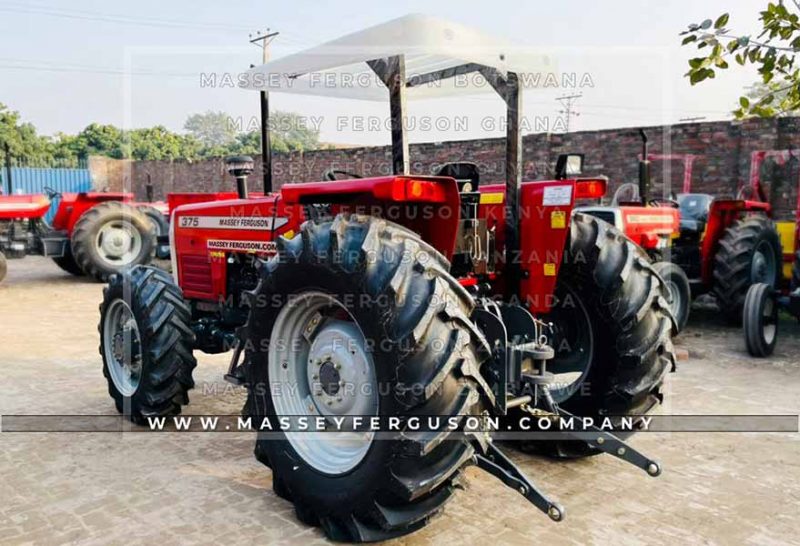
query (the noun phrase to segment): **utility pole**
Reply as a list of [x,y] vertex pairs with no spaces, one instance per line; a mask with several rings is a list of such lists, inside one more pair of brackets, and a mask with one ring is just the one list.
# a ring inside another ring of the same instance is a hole
[[4,143],[5,161],[6,179],[7,195],[12,195],[13,185],[12,179],[11,160],[11,154],[9,144],[6,142]]
[[[269,122],[269,93],[265,90],[261,90],[260,96],[261,134],[262,160],[263,181],[264,193],[267,194],[272,191],[272,162],[270,142],[270,137],[268,128]],[[259,30],[254,38],[251,33],[249,42],[258,45],[262,48],[262,61],[265,65],[270,59],[270,44],[275,37],[279,35],[279,32],[271,32],[268,28],[263,36]]]
[[566,95],[556,98],[561,104],[563,109],[558,112],[566,115],[565,132],[569,133],[570,125],[570,120],[572,115],[577,116],[581,115],[574,109],[573,105],[576,100],[582,97],[582,93],[576,93],[578,94]]

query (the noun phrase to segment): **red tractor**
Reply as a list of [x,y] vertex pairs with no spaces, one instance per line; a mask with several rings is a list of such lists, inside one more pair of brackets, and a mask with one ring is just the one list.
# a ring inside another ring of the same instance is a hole
[[[70,194],[61,194],[48,188],[47,195],[10,195],[0,195],[0,282],[4,278],[7,270],[6,259],[22,258],[31,254],[52,258],[60,268],[74,275],[86,275],[105,282],[110,275],[130,265],[147,264],[150,260],[156,244],[155,224],[166,225],[163,213],[153,207],[133,203],[131,194],[93,192]],[[44,220],[53,199],[59,199],[59,204],[51,225]]]
[[[269,147],[265,145],[264,195],[248,195],[245,177],[253,168],[249,158],[234,158],[229,168],[237,179],[237,198],[220,200],[200,195],[172,195],[171,251],[173,276],[152,267],[132,267],[111,278],[101,305],[100,350],[109,391],[119,411],[138,424],[178,413],[189,400],[196,349],[209,353],[234,351],[226,380],[248,389],[243,415],[257,424],[284,418],[290,427],[257,431],[255,457],[271,469],[274,492],[294,504],[298,518],[338,540],[375,542],[421,529],[452,495],[466,465],[474,464],[498,477],[554,520],[563,520],[565,509],[542,493],[493,442],[488,430],[460,428],[474,418],[483,423],[502,417],[553,420],[575,416],[617,422],[639,419],[663,400],[663,380],[675,364],[671,339],[675,324],[667,303],[668,290],[643,251],[612,226],[596,218],[572,211],[576,199],[600,197],[605,191],[605,179],[581,178],[581,155],[561,156],[554,181],[521,182],[520,73],[526,66],[515,53],[462,26],[425,17],[410,16],[336,40],[333,47],[322,46],[254,68],[244,76],[256,88],[287,82],[285,91],[311,90],[306,78],[331,69],[362,67],[388,89],[392,122],[392,174],[368,178],[329,170],[326,181],[287,184],[272,192]],[[476,169],[462,163],[443,167],[444,176],[409,175],[404,123],[406,93],[413,97],[415,86],[447,84],[455,76],[480,73],[507,104],[506,183],[480,186]],[[554,451],[567,455],[611,454],[657,476],[662,468],[612,433],[582,421],[585,428],[557,433]],[[301,418],[349,424],[331,431],[302,429]],[[414,419],[434,415],[458,428],[413,427]],[[399,429],[362,427],[360,418],[402,423]],[[349,86],[344,93],[376,92]],[[409,47],[398,45],[397,35],[413,42]]]
[[673,311],[681,330],[688,319],[691,298],[706,293],[712,294],[724,315],[735,320],[740,317],[748,287],[757,283],[765,283],[773,287],[777,286],[781,278],[782,260],[781,239],[771,216],[771,208],[758,181],[753,181],[741,191],[737,199],[720,199],[707,194],[681,193],[674,198],[651,199],[649,189],[650,182],[646,135],[641,131],[644,144],[639,172],[639,184],[623,184],[617,191],[611,206],[581,208],[586,212],[609,221],[643,247],[657,264],[655,266],[669,286]]

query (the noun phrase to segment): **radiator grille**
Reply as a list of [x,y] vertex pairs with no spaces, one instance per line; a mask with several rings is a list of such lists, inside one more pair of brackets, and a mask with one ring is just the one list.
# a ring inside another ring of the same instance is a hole
[[211,270],[211,266],[207,256],[183,255],[180,261],[181,283],[183,289],[199,292],[210,293],[213,291]]

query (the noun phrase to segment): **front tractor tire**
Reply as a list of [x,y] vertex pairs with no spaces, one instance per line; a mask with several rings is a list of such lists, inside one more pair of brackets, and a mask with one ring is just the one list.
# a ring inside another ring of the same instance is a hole
[[771,355],[774,351],[777,341],[779,326],[779,311],[780,307],[775,295],[774,289],[765,283],[757,283],[750,287],[746,295],[743,311],[743,329],[745,336],[746,348],[751,356],[762,358]]
[[84,272],[77,263],[72,253],[71,247],[68,243],[65,250],[64,255],[53,259],[57,266],[64,271],[75,276],[84,276]]
[[[594,418],[644,414],[663,401],[662,387],[666,374],[676,366],[671,338],[678,329],[670,310],[668,289],[644,252],[610,224],[588,215],[575,213],[572,220],[566,255],[559,274],[555,304],[547,319],[553,322],[555,357],[547,367],[556,377],[551,392],[555,401],[564,409],[575,415]],[[540,449],[556,456],[573,457],[595,454],[596,450],[581,442],[559,441],[538,445]]]
[[746,294],[750,286],[757,283],[764,283],[775,289],[781,276],[782,252],[779,235],[772,220],[762,214],[752,214],[738,220],[727,228],[719,243],[719,247],[715,256],[713,274],[714,279],[713,292],[722,313],[735,322],[740,321]]
[[108,390],[118,411],[135,423],[145,424],[148,417],[168,416],[180,413],[181,406],[188,403],[188,392],[194,385],[192,374],[196,361],[192,354],[194,336],[189,326],[191,313],[180,289],[166,272],[156,268],[139,266],[112,276],[108,285],[104,290],[104,298],[100,308],[100,351],[103,361],[103,371],[108,383]]
[[[448,272],[448,261],[413,233],[392,223],[369,217],[340,215],[331,221],[306,222],[296,238],[278,240],[279,254],[263,265],[260,283],[251,295],[251,311],[241,339],[245,344],[248,396],[245,412],[259,422],[265,416],[420,416],[432,415],[457,418],[478,412],[489,390],[477,371],[488,354],[488,345],[469,319],[474,304],[471,297]],[[376,439],[368,433],[312,433],[275,431],[269,439],[260,434],[255,447],[256,458],[272,469],[274,493],[293,503],[299,519],[309,525],[319,525],[332,540],[364,542],[389,539],[415,531],[440,512],[461,478],[461,468],[472,460],[473,447],[464,436],[456,437],[443,433],[403,431]]]
[[115,200],[101,203],[86,211],[76,223],[71,236],[71,252],[79,268],[87,275],[103,282],[107,281],[111,275],[137,265],[145,265],[151,261],[155,243],[155,230],[149,218],[144,213],[129,205]]
[[683,331],[688,321],[691,307],[691,286],[686,274],[680,266],[674,263],[661,261],[653,264],[653,268],[661,277],[668,289],[670,309],[675,319],[678,333]]

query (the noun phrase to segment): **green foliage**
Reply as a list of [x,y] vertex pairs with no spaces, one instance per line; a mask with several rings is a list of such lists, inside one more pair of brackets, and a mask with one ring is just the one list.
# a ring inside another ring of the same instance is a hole
[[192,136],[204,146],[210,148],[219,147],[223,147],[231,143],[235,140],[237,132],[235,125],[231,121],[230,116],[220,111],[216,112],[208,111],[204,113],[191,114],[187,119],[184,125],[184,129]]
[[798,2],[791,11],[780,1],[776,3],[769,2],[765,10],[760,12],[761,31],[757,36],[737,35],[728,29],[729,13],[724,13],[714,21],[707,19],[698,24],[691,24],[682,34],[682,45],[694,45],[702,55],[689,59],[689,70],[685,75],[693,85],[715,77],[717,71],[729,69],[729,59],[742,66],[749,64],[758,67],[762,85],[756,87],[756,92],[740,98],[739,106],[733,113],[738,118],[752,116],[769,117],[789,115],[800,109],[800,68],[795,68],[795,56],[800,48],[800,20]]
[[[57,161],[61,164],[73,166],[90,155],[100,155],[119,159],[128,158],[136,160],[192,160],[236,154],[260,155],[261,151],[260,133],[256,131],[250,132],[237,132],[229,117],[221,112],[209,112],[189,116],[185,124],[188,134],[174,133],[162,126],[124,131],[115,126],[92,123],[75,136],[59,133],[52,137],[38,135],[33,124],[21,122],[20,115],[0,103],[0,146],[7,142],[14,158],[20,162],[47,165]],[[305,126],[301,117],[294,113],[274,112],[271,116],[271,149],[281,152],[319,148],[319,133]]]

